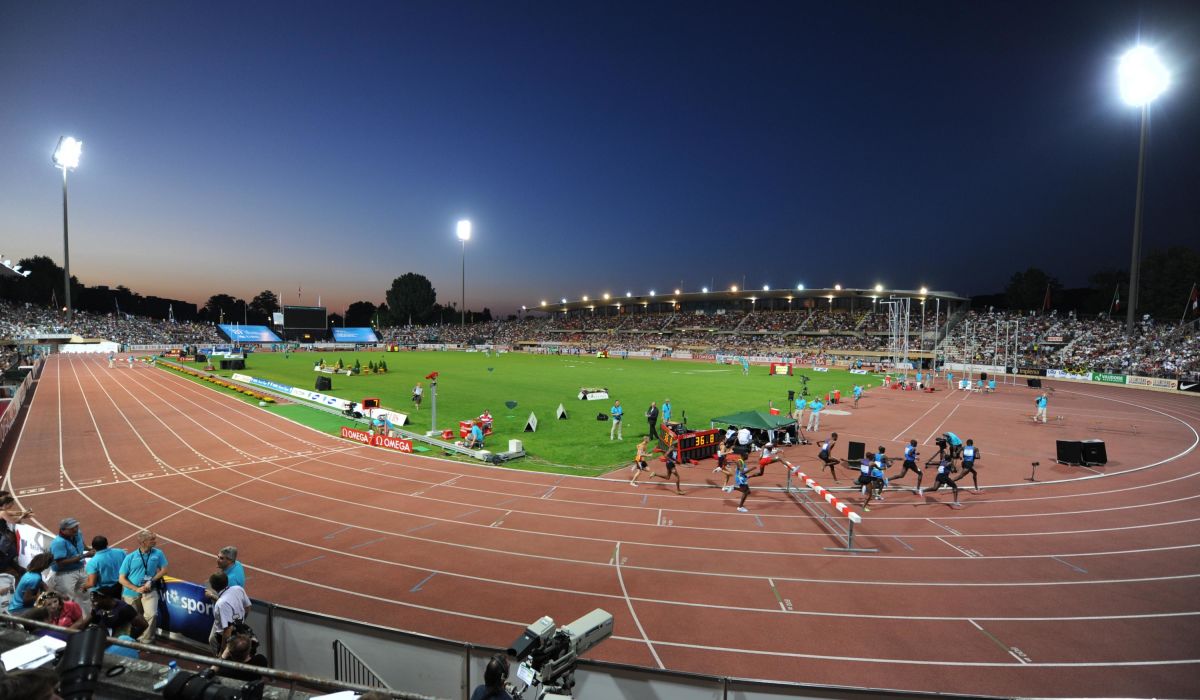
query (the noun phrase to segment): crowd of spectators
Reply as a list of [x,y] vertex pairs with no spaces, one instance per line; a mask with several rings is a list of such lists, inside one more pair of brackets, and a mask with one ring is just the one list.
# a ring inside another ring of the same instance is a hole
[[[813,309],[716,313],[644,312],[537,316],[464,325],[456,323],[386,327],[377,331],[382,342],[412,346],[422,344],[489,344],[509,346],[556,343],[596,350],[623,351],[683,349],[701,353],[775,355],[886,350],[889,342],[888,314],[878,311],[855,312],[817,307]],[[1200,371],[1196,335],[1182,332],[1175,324],[1144,320],[1130,339],[1119,322],[1105,316],[1082,318],[1072,314],[999,311],[974,310],[951,319],[944,310],[926,317],[926,331],[951,323],[938,351],[949,360],[987,364],[1017,363],[1021,365],[1172,376]],[[113,341],[123,345],[219,343],[223,341],[213,324],[177,323],[132,316],[78,312],[68,327],[61,315],[49,309],[0,301],[0,342],[0,370],[28,359],[19,356],[15,346],[22,340],[58,333]],[[910,350],[921,350],[920,316],[910,314]],[[923,349],[933,349],[932,332]]]
[[1079,372],[1091,371],[1148,376],[1179,376],[1200,371],[1200,341],[1195,334],[1173,322],[1159,323],[1147,317],[1135,326],[1133,335],[1126,335],[1124,322],[1106,316],[1082,317],[1071,314],[973,310],[953,327],[942,348],[948,360],[992,364],[1011,364],[1014,356],[1020,366],[1050,367]]
[[86,338],[96,338],[126,345],[198,343],[220,342],[221,338],[213,324],[187,322],[172,322],[112,312],[103,314],[75,311],[71,323],[67,323],[64,315],[54,309],[26,304],[15,304],[0,300],[0,340],[18,341],[52,335],[70,334]]

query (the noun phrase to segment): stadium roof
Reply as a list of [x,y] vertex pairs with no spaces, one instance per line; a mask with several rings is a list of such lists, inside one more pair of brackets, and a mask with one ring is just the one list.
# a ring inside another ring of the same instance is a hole
[[558,312],[585,309],[619,308],[630,306],[649,306],[671,303],[682,305],[724,303],[732,305],[749,303],[753,305],[766,300],[782,300],[793,304],[797,300],[811,299],[832,300],[848,299],[869,301],[896,298],[939,300],[950,302],[968,302],[968,298],[951,291],[928,290],[923,294],[921,290],[860,288],[834,288],[809,289],[739,289],[735,288],[706,291],[652,293],[643,295],[628,294],[624,295],[603,294],[598,297],[585,296],[579,299],[542,300],[538,305],[524,307],[531,311],[551,311]]

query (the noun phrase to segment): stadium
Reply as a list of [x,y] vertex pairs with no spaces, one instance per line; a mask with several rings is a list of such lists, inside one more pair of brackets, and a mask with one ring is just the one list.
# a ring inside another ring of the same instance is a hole
[[823,4],[813,3],[249,3],[245,4],[0,4],[5,60],[0,165],[0,699],[791,700],[801,698],[1200,697],[1200,518],[1200,251],[1197,247],[1200,97],[1188,75],[1200,42],[1200,13],[1189,3]]

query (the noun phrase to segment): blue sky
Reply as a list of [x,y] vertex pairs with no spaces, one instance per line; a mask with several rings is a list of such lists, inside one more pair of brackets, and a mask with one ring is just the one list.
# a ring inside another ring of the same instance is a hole
[[467,253],[467,306],[505,312],[542,299],[731,283],[930,287],[969,294],[999,291],[1012,271],[1037,264],[1074,286],[1095,269],[1128,265],[1137,153],[1137,114],[1115,97],[1114,61],[1137,37],[1157,46],[1174,70],[1174,87],[1153,107],[1144,249],[1200,240],[1200,137],[1196,74],[1200,11],[1191,3],[949,3],[664,2],[26,3],[0,0],[0,252],[13,259],[42,252],[61,262],[61,190],[48,155],[62,133],[85,141],[83,163],[70,179],[72,272],[86,284],[124,284],[139,292],[201,302],[215,292],[249,297],[266,288],[338,311],[357,299],[380,302],[391,279],[410,270],[430,277],[443,304],[458,301],[462,259],[453,226],[463,216],[475,222]]

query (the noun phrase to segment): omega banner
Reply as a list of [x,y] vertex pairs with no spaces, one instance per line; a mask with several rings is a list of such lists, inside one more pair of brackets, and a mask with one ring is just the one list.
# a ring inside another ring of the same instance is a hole
[[349,427],[341,427],[341,437],[350,440],[366,445],[409,453],[413,453],[412,441],[408,439],[391,437],[383,435],[379,435]]

